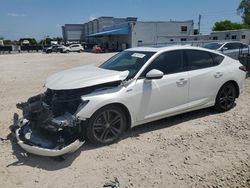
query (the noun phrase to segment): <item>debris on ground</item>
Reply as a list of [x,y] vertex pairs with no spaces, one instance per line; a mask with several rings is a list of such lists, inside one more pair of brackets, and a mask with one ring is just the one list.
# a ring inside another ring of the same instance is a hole
[[116,188],[120,187],[120,184],[117,178],[118,177],[114,177],[114,181],[112,181],[112,180],[104,184],[103,187],[107,187]]

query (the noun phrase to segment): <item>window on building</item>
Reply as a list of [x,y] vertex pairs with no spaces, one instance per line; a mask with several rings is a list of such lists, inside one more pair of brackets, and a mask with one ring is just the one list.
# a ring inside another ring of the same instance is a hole
[[187,26],[181,26],[181,32],[187,32]]
[[226,34],[226,38],[229,38],[229,34]]
[[202,68],[212,67],[214,64],[213,60],[211,55],[207,52],[196,50],[185,50],[185,56],[187,59],[189,70],[204,69]]
[[215,36],[214,35],[213,40],[218,40],[218,38],[219,37]]
[[170,39],[171,42],[175,41],[173,40],[175,39]]
[[187,38],[181,38],[181,41],[187,41]]
[[236,35],[232,35],[232,39],[236,40],[235,39],[238,37]]
[[244,39],[247,37],[244,35],[242,35],[241,38]]

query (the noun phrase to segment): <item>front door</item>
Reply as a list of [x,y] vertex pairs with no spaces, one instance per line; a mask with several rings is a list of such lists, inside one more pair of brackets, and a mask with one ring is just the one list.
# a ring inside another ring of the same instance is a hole
[[[138,97],[139,101],[136,101],[139,103],[137,111],[137,121],[145,121],[149,120],[158,119],[167,115],[172,114],[187,108],[188,98],[188,93],[189,81],[188,72],[186,72],[183,64],[182,51],[178,50],[179,51],[172,51],[163,53],[158,56],[146,69],[143,73],[141,77],[137,81],[135,85],[136,91],[140,96]],[[152,69],[156,69],[161,71],[165,74],[161,79],[157,79],[149,80],[145,78],[147,73]]]

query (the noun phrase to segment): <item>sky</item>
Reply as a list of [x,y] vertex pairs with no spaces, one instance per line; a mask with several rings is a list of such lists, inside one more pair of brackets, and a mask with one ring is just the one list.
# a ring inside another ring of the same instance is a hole
[[241,0],[0,0],[0,37],[4,37],[5,39],[16,40],[25,37],[37,38],[35,39],[40,40],[47,36],[54,37],[61,37],[62,33],[61,26],[65,24],[74,23],[84,23],[95,18],[102,16],[125,17],[137,16],[139,21],[165,21],[174,20],[178,21],[189,20],[194,20],[196,29],[198,26],[198,18],[201,13],[201,31],[204,35],[210,32],[215,22],[227,19],[236,22],[240,22],[242,21],[236,10]]

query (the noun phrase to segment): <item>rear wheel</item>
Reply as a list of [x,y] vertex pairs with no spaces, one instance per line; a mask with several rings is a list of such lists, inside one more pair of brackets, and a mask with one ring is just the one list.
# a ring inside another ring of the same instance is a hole
[[116,142],[124,132],[126,125],[126,117],[124,113],[118,106],[114,105],[109,105],[104,107],[103,107],[93,114],[89,121],[87,129],[87,136],[88,138],[93,144],[98,145],[107,145]]
[[236,89],[233,83],[227,83],[223,85],[219,91],[216,98],[215,109],[220,112],[224,112],[230,110],[234,105],[236,97]]

